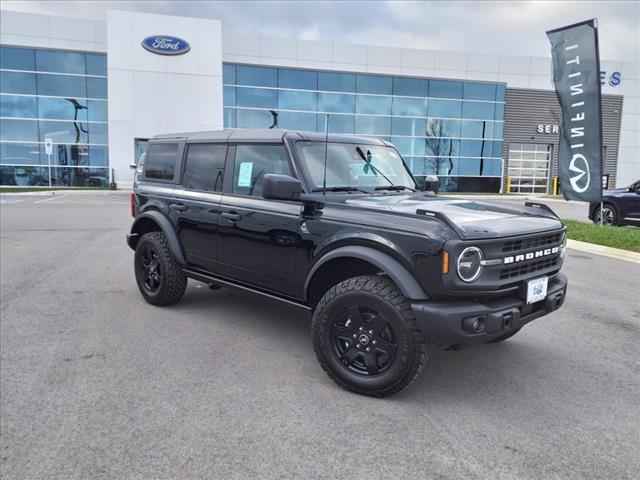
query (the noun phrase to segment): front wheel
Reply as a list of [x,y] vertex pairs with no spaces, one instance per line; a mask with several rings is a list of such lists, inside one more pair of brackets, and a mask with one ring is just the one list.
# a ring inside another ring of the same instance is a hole
[[405,388],[417,378],[426,360],[427,347],[425,338],[418,325],[408,301],[389,279],[379,276],[361,276],[346,280],[332,287],[321,299],[314,312],[312,322],[312,340],[315,353],[323,369],[337,384],[356,393],[378,397],[389,396]]
[[140,239],[136,247],[134,261],[135,275],[139,290],[147,302],[159,306],[170,305],[180,300],[186,290],[187,278],[171,251],[165,237],[162,232],[155,231],[144,234]]

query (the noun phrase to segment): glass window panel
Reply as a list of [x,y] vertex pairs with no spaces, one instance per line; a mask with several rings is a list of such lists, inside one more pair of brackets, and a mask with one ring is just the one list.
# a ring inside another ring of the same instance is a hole
[[240,109],[236,111],[237,119],[237,128],[269,128],[273,123],[273,116],[269,111],[259,110],[248,110]]
[[108,166],[108,148],[100,146],[89,146],[89,161],[91,166],[104,166],[104,167]]
[[177,158],[178,145],[173,143],[159,143],[150,145],[145,162],[145,176],[149,178],[172,180],[174,176],[174,172]]
[[0,168],[0,184],[11,186],[48,186],[47,168],[37,167],[26,167],[18,166],[16,167],[4,166]]
[[39,95],[48,95],[68,97],[80,97],[85,98],[87,95],[85,77],[59,75],[37,74],[37,91]]
[[38,114],[36,97],[5,95],[0,95],[0,116],[5,117],[37,118]]
[[425,155],[429,156],[444,157],[456,156],[459,154],[460,144],[460,140],[456,140],[447,138],[428,137],[425,146]]
[[426,135],[427,119],[403,118],[394,117],[392,120],[392,135],[401,135],[422,136]]
[[[85,145],[72,144],[54,143],[51,158],[51,165],[61,165],[76,166],[80,165],[87,166],[89,165],[89,147]],[[46,153],[44,145],[40,144],[41,156],[45,164],[48,160],[48,156]]]
[[326,93],[320,92],[318,95],[318,111],[334,112],[355,113],[355,104],[356,98],[354,95],[350,95],[334,93]]
[[433,119],[429,119],[427,124],[426,135],[432,137],[460,137],[460,120]]
[[460,118],[461,114],[461,101],[442,100],[438,100],[430,99],[428,103],[428,116],[431,117],[456,118]]
[[422,79],[399,77],[393,77],[393,94],[398,95],[422,97],[428,97],[429,82],[428,80]]
[[392,111],[393,115],[412,116],[427,117],[427,100],[425,99],[408,98],[398,97],[393,97],[392,104]]
[[[334,133],[354,133],[355,125],[355,117],[352,115],[329,115],[328,124],[328,131]],[[325,130],[325,115],[321,114],[317,114],[317,131],[324,132]]]
[[236,98],[237,106],[264,108],[270,108],[274,109],[277,108],[277,90],[252,88],[238,88],[237,91]]
[[316,131],[316,113],[285,112],[281,111],[278,116],[278,127],[286,129],[310,131]]
[[392,77],[368,75],[357,75],[356,80],[356,91],[360,93],[388,94],[389,96],[392,92]]
[[356,101],[356,112],[364,114],[390,115],[391,111],[392,97],[382,96],[358,95]]
[[225,84],[229,84],[233,85],[236,84],[236,66],[231,64],[223,64],[223,83]]
[[224,106],[235,106],[236,104],[236,88],[234,87],[225,87],[227,86],[223,87],[223,102]]
[[278,69],[278,87],[283,88],[303,89],[310,90],[317,90],[318,76],[317,72],[304,70],[286,69]]
[[496,157],[502,157],[502,141],[493,141],[493,156]]
[[320,90],[338,92],[355,92],[356,76],[352,74],[337,73],[319,72],[318,75],[318,89]]
[[236,128],[236,110],[234,109],[228,108],[224,108],[224,128]]
[[40,141],[44,142],[46,138],[52,138],[54,143],[88,143],[88,131],[86,123],[76,122],[50,121],[39,121],[40,137]]
[[0,143],[0,164],[40,164],[40,153],[38,144],[8,143]]
[[427,141],[427,139],[423,138],[397,137],[392,137],[391,142],[398,150],[403,156],[417,156],[424,155]]
[[483,127],[486,129],[486,122],[478,121],[462,121],[461,124],[461,137],[468,138],[483,138]]
[[0,75],[0,92],[5,93],[34,94],[36,93],[36,78],[35,74],[31,73],[3,72]]
[[182,182],[186,188],[209,191],[222,191],[225,161],[227,149],[227,145],[201,144],[193,144],[189,145]]
[[85,55],[81,53],[67,52],[47,50],[36,50],[36,66],[38,71],[80,74],[86,74],[85,61]]
[[457,159],[457,170],[453,170],[455,175],[471,176],[480,175],[481,163],[481,159]]
[[286,152],[283,145],[238,145],[236,151],[235,166],[233,188],[233,193],[256,196],[262,196],[262,187],[264,176],[270,173],[291,175],[288,159]]
[[494,122],[493,125],[493,138],[501,140],[502,138],[503,140],[503,128],[504,124],[501,122]]
[[496,84],[488,83],[464,82],[463,99],[484,100],[494,101],[496,96]]
[[495,112],[494,119],[497,120],[503,121],[504,119],[504,104],[502,103],[496,103],[495,106]]
[[293,110],[310,110],[315,112],[317,109],[317,96],[316,92],[310,92],[287,90],[280,90],[278,93],[278,108]]
[[88,120],[93,121],[108,121],[108,105],[106,101],[88,100]]
[[277,69],[264,67],[243,66],[237,65],[237,85],[243,85],[258,86],[277,87]]
[[472,119],[485,119],[490,120],[494,119],[495,111],[495,103],[475,102],[463,102],[462,117]]
[[89,139],[90,143],[97,144],[108,144],[108,128],[106,123],[89,123]]
[[40,118],[47,119],[51,119],[76,120],[83,121],[87,119],[87,101],[82,99],[78,100],[74,99],[58,98],[38,97],[38,109]]
[[489,141],[477,140],[462,140],[460,147],[460,156],[475,157],[479,157],[483,156],[485,157],[492,156],[493,148],[493,142]]
[[26,48],[4,47],[4,46],[0,48],[0,68],[5,69],[24,70],[35,71],[35,61],[34,50]]
[[361,115],[355,117],[355,133],[361,134],[382,135],[390,135],[391,125],[390,117],[378,117]]
[[429,96],[437,98],[447,98],[458,99],[462,98],[463,84],[462,82],[443,80],[430,80],[429,85]]
[[98,75],[107,76],[107,59],[106,55],[98,54],[90,54],[86,54],[86,73],[90,75]]
[[26,141],[37,142],[38,140],[38,122],[34,120],[1,119],[0,120],[0,140]]
[[107,78],[97,78],[87,77],[86,81],[87,83],[87,97],[94,98],[107,99]]
[[52,169],[52,183],[57,186],[88,187],[107,187],[109,180],[108,169],[104,168],[81,168],[57,167]]
[[497,85],[496,86],[496,96],[495,100],[500,102],[504,102],[506,97],[506,85],[504,84],[499,84]]

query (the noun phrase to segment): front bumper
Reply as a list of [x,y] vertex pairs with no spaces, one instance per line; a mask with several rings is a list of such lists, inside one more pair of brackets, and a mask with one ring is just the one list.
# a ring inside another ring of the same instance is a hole
[[[521,296],[515,296],[504,297],[482,303],[465,301],[457,302],[412,302],[412,309],[429,341],[441,347],[454,347],[458,348],[487,342],[520,328],[531,321],[547,314],[561,307],[564,302],[567,286],[567,277],[560,273],[549,279],[546,299],[529,305]],[[474,319],[480,319],[485,327],[477,333],[468,331],[468,326]],[[467,327],[463,329],[463,322]]]

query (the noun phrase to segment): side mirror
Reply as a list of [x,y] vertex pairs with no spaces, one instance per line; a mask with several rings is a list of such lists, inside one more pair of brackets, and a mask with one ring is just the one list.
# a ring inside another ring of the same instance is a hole
[[129,163],[129,168],[133,170],[137,169],[137,164],[133,163],[131,163],[130,165]]
[[299,180],[287,175],[275,174],[265,174],[262,187],[263,196],[265,199],[284,200],[298,200],[302,191],[302,186]]
[[417,176],[416,178],[418,189],[421,191],[432,191],[437,194],[439,190],[439,177],[436,175],[425,175],[423,176]]

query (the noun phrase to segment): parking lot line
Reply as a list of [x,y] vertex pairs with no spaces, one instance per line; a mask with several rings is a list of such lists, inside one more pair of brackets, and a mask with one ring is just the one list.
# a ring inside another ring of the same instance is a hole
[[57,199],[63,198],[67,196],[68,195],[62,195],[58,196],[52,196],[52,197],[40,200],[34,202],[34,204],[38,204],[46,202]]

